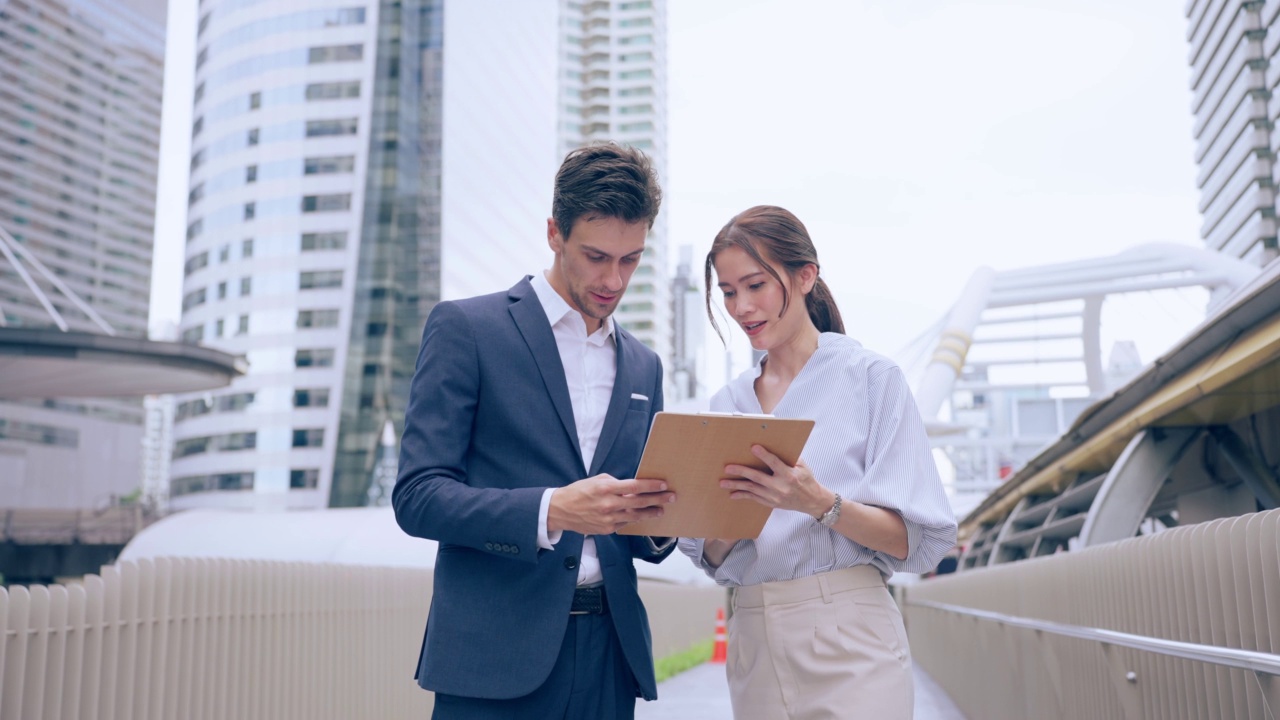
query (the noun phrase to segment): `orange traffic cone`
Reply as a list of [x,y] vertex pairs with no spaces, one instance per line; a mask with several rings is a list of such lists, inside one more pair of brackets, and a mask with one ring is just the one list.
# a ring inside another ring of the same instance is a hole
[[713,655],[710,662],[717,664],[724,664],[727,660],[727,638],[724,613],[723,608],[718,608],[715,629],[715,638],[713,650]]

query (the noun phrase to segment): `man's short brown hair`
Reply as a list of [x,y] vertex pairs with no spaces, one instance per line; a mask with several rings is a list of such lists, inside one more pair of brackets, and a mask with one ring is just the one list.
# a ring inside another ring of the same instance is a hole
[[661,200],[661,192],[651,158],[633,147],[606,142],[575,149],[566,156],[556,176],[553,200],[552,215],[562,237],[568,238],[576,221],[582,217],[618,218],[628,223],[645,221],[651,229],[658,212]]

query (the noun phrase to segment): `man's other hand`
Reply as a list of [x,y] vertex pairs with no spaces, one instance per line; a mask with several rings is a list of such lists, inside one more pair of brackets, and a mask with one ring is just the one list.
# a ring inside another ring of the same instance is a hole
[[587,535],[601,535],[613,533],[626,525],[643,519],[659,517],[663,514],[663,506],[675,500],[675,493],[667,491],[666,482],[659,480],[637,479],[619,480],[607,474],[600,474],[557,489],[552,493],[547,518],[547,527],[549,534],[567,530]]

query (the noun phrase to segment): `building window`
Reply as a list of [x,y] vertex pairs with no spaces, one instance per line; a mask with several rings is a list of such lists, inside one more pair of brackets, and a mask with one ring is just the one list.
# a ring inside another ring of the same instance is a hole
[[220,318],[216,320],[215,327],[215,331],[214,336],[218,338],[223,337],[224,333],[224,319]]
[[304,175],[353,173],[355,156],[347,156],[337,156],[306,158],[304,162]]
[[218,283],[217,290],[217,299],[222,300],[226,298],[227,294],[227,283],[224,281]]
[[241,314],[238,319],[237,335],[244,335],[249,333],[249,315],[245,315]]
[[10,440],[57,447],[78,448],[79,430],[37,423],[30,423],[10,419],[0,418],[0,439]]
[[261,106],[262,96],[262,92],[254,92],[249,95],[249,110],[258,110]]
[[293,434],[292,447],[296,448],[315,447],[323,447],[324,428],[311,428],[309,429],[294,429]]
[[653,105],[645,104],[638,105],[624,106],[619,108],[618,111],[621,114],[649,114],[653,113]]
[[200,183],[189,192],[188,203],[190,207],[203,198],[204,192],[204,183]]
[[219,451],[238,451],[254,449],[256,446],[256,432],[252,431],[226,434],[215,438],[215,448]]
[[341,250],[346,248],[347,234],[345,230],[335,232],[309,233],[301,235],[301,251],[305,252],[329,250]]
[[618,127],[620,132],[645,132],[652,131],[654,127],[653,123],[648,121],[626,124],[622,124]]
[[203,324],[183,331],[181,337],[181,342],[188,344],[197,344],[203,340],[204,332]]
[[357,118],[342,118],[340,119],[332,119],[308,121],[306,125],[306,137],[316,137],[352,135],[357,133]]
[[343,270],[330,270],[326,271],[310,271],[299,273],[299,290],[341,288],[343,279]]
[[381,337],[386,335],[388,327],[387,323],[379,322],[372,323],[368,323],[367,326],[366,333],[367,337]]
[[185,476],[172,479],[170,486],[170,496],[174,497],[201,492],[220,491],[251,490],[254,484],[254,472],[233,472],[208,475]]
[[338,315],[339,311],[336,309],[324,309],[320,310],[298,310],[296,325],[298,329],[324,328],[337,327],[338,323]]
[[340,194],[310,195],[302,197],[301,212],[306,213],[347,211],[351,206],[351,193],[342,193]]
[[260,131],[258,128],[253,128],[248,130],[247,135],[247,146],[255,146],[259,143]]
[[344,81],[340,82],[312,83],[307,85],[305,95],[307,101],[355,98],[360,97],[360,81]]
[[253,220],[256,214],[256,202],[249,202],[244,204],[243,214],[244,220]]
[[363,47],[359,44],[310,47],[308,54],[308,64],[314,64],[336,62],[360,61],[363,56]]
[[298,349],[295,354],[295,368],[321,367],[332,367],[334,363],[335,351],[331,348],[316,348],[312,349]]
[[173,459],[178,459],[194,455],[206,453],[209,449],[210,437],[206,436],[179,440],[174,443],[173,455]]
[[188,276],[193,273],[208,266],[208,252],[204,251],[188,259],[184,266],[184,276]]
[[247,296],[251,294],[252,280],[251,276],[247,276],[240,279],[239,293],[241,297]]
[[247,238],[242,241],[242,250],[241,255],[242,259],[245,259],[253,257],[254,249],[254,240],[251,238]]
[[642,69],[620,72],[618,76],[619,78],[624,80],[643,79],[649,79],[653,78],[653,74],[652,69]]
[[250,184],[256,182],[258,174],[258,165],[250,165],[246,167],[245,183]]
[[206,292],[205,288],[201,288],[186,294],[183,299],[182,306],[184,312],[192,308],[205,303],[206,299]]
[[318,487],[319,469],[315,468],[307,469],[292,469],[290,476],[290,489],[313,489]]
[[652,27],[653,23],[651,17],[637,17],[633,18],[623,19],[618,23],[620,27]]
[[297,408],[316,407],[327,407],[329,399],[329,388],[303,388],[305,389],[295,389],[293,405]]
[[255,393],[231,393],[219,396],[215,399],[209,400],[202,398],[181,403],[176,406],[175,421],[181,421],[215,412],[223,413],[244,411],[254,402]]
[[223,245],[219,250],[219,263],[226,263],[229,259],[230,249],[230,245]]
[[650,96],[654,93],[650,86],[640,86],[638,87],[633,87],[620,89],[618,93],[620,97],[643,97]]
[[619,55],[619,60],[622,62],[631,62],[652,61],[654,58],[653,53],[648,51],[641,52],[629,53]]

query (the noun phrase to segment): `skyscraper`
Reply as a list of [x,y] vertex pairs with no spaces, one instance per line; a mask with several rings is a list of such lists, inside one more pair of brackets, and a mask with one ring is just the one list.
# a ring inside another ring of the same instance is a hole
[[[148,319],[164,59],[166,6],[164,0],[8,0],[0,4],[0,226],[15,243],[0,261],[0,327],[47,328],[62,320],[65,330],[144,338]],[[59,398],[0,403],[0,487],[4,487],[4,506],[61,509],[99,507],[138,489],[144,414],[139,401]]]
[[1273,90],[1280,78],[1280,5],[1253,0],[1193,0],[1186,5],[1196,147],[1197,185],[1201,194],[1199,209],[1203,217],[1201,235],[1209,248],[1262,265],[1277,257],[1276,201],[1276,152],[1280,142],[1274,120],[1280,112],[1280,99]]
[[334,4],[316,1],[203,0],[199,13],[182,338],[248,356],[250,372],[223,392],[177,398],[170,507],[227,506],[291,509],[366,503],[387,420],[399,431],[426,316],[437,301],[501,290],[547,265],[545,226],[557,158],[555,95],[557,6],[508,0],[355,0]]
[[[641,149],[652,158],[662,183],[667,181],[667,17],[665,0],[561,0],[560,140],[562,153],[593,141],[612,140]],[[672,357],[671,291],[668,268],[667,227],[668,206],[663,206],[648,240],[647,251],[616,314],[619,323],[670,363]]]
[[[665,170],[665,4],[502,0],[282,0],[202,0],[199,11],[182,338],[247,356],[251,371],[221,392],[177,398],[170,507],[306,508],[365,504],[388,420],[398,437],[425,318],[436,302],[503,290],[550,265],[546,231],[554,174],[565,152],[592,140],[611,139],[644,149]],[[621,322],[666,357],[670,346],[664,215],[658,217],[647,253],[617,314]]]

